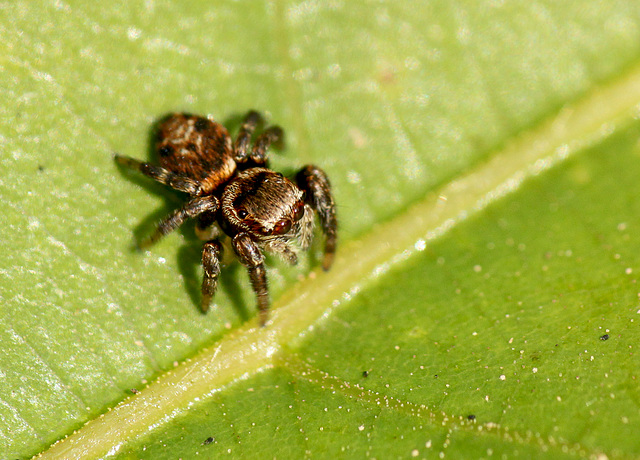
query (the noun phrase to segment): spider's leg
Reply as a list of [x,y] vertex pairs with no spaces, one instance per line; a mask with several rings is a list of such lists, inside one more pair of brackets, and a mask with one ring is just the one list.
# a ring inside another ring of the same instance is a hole
[[323,170],[312,165],[307,165],[297,174],[296,179],[299,187],[306,192],[306,199],[308,204],[312,206],[319,216],[323,232],[326,236],[323,265],[323,270],[328,270],[332,264],[336,248],[337,234],[337,228],[336,209],[331,190],[330,184],[327,176]]
[[256,140],[250,156],[253,161],[261,166],[267,163],[267,151],[271,144],[277,144],[279,147],[282,143],[284,135],[282,128],[278,126],[271,126],[261,133]]
[[268,319],[268,312],[270,303],[269,298],[266,274],[264,263],[264,256],[257,245],[251,239],[247,233],[239,233],[232,240],[234,250],[240,261],[248,270],[253,289],[256,294],[261,326],[264,326]]
[[200,190],[200,186],[197,181],[183,176],[178,175],[162,167],[128,157],[115,154],[114,158],[117,163],[139,171],[145,175],[165,185],[167,185],[178,191],[185,192],[191,195],[197,195]]
[[220,273],[220,264],[222,247],[221,243],[215,240],[211,240],[204,244],[202,254],[202,263],[204,271],[204,274],[202,286],[202,299],[201,308],[203,312],[208,311],[212,299],[216,291],[218,278]]
[[258,112],[251,110],[253,111],[248,112],[244,119],[234,144],[234,158],[236,162],[241,163],[246,162],[249,156],[251,140],[251,138],[257,126],[263,122],[262,116]]
[[164,236],[177,228],[184,223],[187,219],[195,217],[206,211],[215,211],[219,206],[219,200],[214,196],[203,196],[194,198],[185,204],[183,207],[178,209],[169,215],[159,223],[154,233],[149,237],[141,242],[139,246],[142,249],[147,248]]

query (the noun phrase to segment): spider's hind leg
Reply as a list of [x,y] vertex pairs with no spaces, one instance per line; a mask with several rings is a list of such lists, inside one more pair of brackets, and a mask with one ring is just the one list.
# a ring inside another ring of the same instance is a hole
[[264,130],[257,138],[252,149],[251,146],[251,141],[254,131],[261,126],[264,122],[262,115],[256,111],[251,110],[245,117],[242,124],[234,144],[234,157],[236,162],[241,163],[245,163],[250,160],[251,162],[261,166],[266,164],[267,160],[267,151],[271,145],[281,146],[283,139],[283,130],[278,126],[271,126]]
[[267,161],[267,152],[270,146],[273,144],[280,146],[283,142],[284,132],[279,126],[270,126],[263,132],[257,138],[251,153],[251,159],[257,164],[264,165]]
[[249,157],[250,148],[252,135],[256,128],[263,123],[263,117],[256,111],[252,110],[246,114],[239,131],[234,144],[234,153],[235,161],[241,163],[246,162]]
[[162,167],[117,154],[113,156],[117,163],[122,165],[139,171],[143,174],[155,180],[176,190],[187,193],[191,195],[197,195],[200,190],[200,185],[194,180],[174,173]]

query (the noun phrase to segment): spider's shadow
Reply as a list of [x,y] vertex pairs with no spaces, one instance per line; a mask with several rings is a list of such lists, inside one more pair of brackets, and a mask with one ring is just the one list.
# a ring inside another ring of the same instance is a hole
[[[135,242],[132,246],[132,251],[138,251],[138,243],[153,232],[159,221],[184,204],[188,198],[186,194],[173,190],[139,173],[125,167],[119,166],[121,173],[129,180],[154,195],[161,197],[165,203],[160,208],[145,216],[136,226],[133,231]],[[194,230],[195,222],[188,222],[177,230],[184,237],[186,244],[179,249],[177,255],[178,268],[184,279],[185,287],[195,307],[200,311],[201,291],[201,277],[197,268],[201,260],[201,254],[202,242],[196,238]],[[239,263],[232,263],[221,271],[219,284],[227,293],[234,307],[244,321],[248,320],[249,313],[242,297],[240,285],[237,280]],[[154,164],[158,164],[158,160],[155,147],[159,126],[172,114],[168,114],[157,119],[152,125],[148,133],[147,161]],[[243,114],[233,114],[222,123],[232,134],[238,130],[243,118]]]

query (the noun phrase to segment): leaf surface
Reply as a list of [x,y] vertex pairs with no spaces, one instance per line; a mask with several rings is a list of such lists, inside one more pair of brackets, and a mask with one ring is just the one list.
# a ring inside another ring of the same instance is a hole
[[[2,121],[0,131],[4,224],[0,229],[1,269],[0,453],[3,458],[32,456],[169,458],[224,454],[271,457],[347,455],[376,457],[485,456],[499,455],[635,457],[640,449],[633,428],[640,419],[637,377],[638,265],[638,125],[633,107],[639,103],[640,7],[628,2],[512,2],[348,3],[282,2],[238,4],[126,2],[105,9],[92,2],[14,2],[0,8]],[[204,317],[198,311],[199,245],[189,224],[144,254],[132,251],[133,241],[151,232],[154,222],[181,203],[181,197],[113,165],[112,152],[148,159],[154,122],[172,110],[209,114],[233,128],[249,108],[260,109],[287,131],[287,149],[273,155],[273,168],[291,173],[308,162],[322,166],[331,178],[339,208],[341,246],[335,267],[327,275],[318,270],[320,243],[294,269],[270,259],[269,277],[274,303],[273,322],[268,328],[255,328],[253,298],[246,274],[236,263],[224,272],[214,310]],[[75,434],[47,450],[48,445],[76,430]]]

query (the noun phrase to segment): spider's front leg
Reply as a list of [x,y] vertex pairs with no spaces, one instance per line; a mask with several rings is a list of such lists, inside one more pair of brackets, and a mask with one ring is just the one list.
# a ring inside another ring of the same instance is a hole
[[216,197],[211,195],[211,196],[196,197],[186,203],[183,207],[178,209],[161,221],[158,225],[155,232],[149,237],[141,242],[138,246],[142,249],[149,247],[161,238],[174,230],[184,223],[188,219],[195,217],[207,211],[215,212],[219,207],[219,201]]
[[266,274],[264,263],[264,256],[255,242],[245,233],[239,233],[232,239],[233,247],[241,263],[248,269],[251,283],[254,291],[256,294],[261,326],[264,326],[268,319],[268,312],[270,304]]
[[202,297],[201,308],[203,312],[207,312],[209,308],[212,299],[217,289],[217,282],[220,272],[220,264],[222,247],[221,243],[215,240],[204,243],[202,254],[202,263],[204,271],[202,286]]
[[323,170],[312,165],[307,165],[297,174],[296,179],[299,187],[306,192],[306,200],[308,204],[312,206],[319,216],[323,232],[326,236],[323,265],[323,270],[328,270],[332,265],[336,248],[337,238],[337,222],[335,205],[331,191],[330,183],[326,174]]

